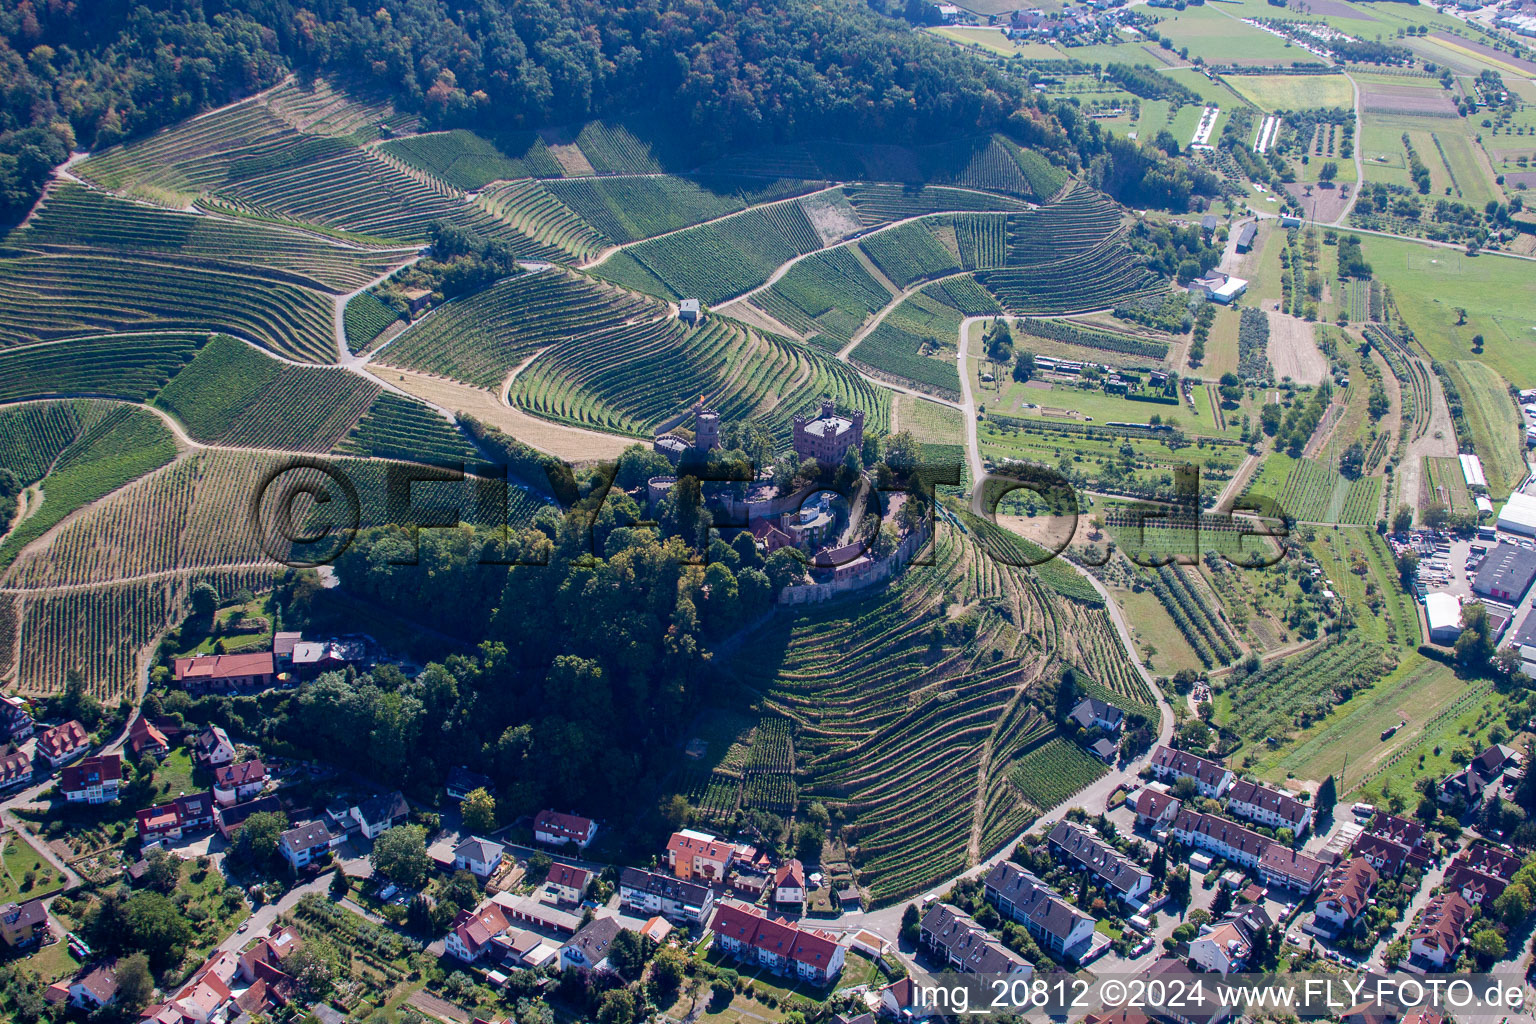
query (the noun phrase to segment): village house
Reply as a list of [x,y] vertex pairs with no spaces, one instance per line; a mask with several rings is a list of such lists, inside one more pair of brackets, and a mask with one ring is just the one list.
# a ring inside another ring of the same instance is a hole
[[270,968],[281,969],[285,960],[302,947],[303,943],[297,931],[291,926],[285,926],[274,934],[261,938],[239,958],[238,977],[247,983],[253,983],[264,976]]
[[84,969],[73,978],[68,987],[68,1003],[75,1008],[92,1011],[112,1003],[117,996],[116,960],[99,963]]
[[675,877],[685,880],[723,881],[728,873],[736,852],[733,844],[708,834],[691,830],[682,830],[671,834],[666,849],[667,862]]
[[1445,887],[1460,894],[1467,902],[1475,906],[1488,906],[1502,894],[1521,865],[1520,859],[1488,843],[1475,843],[1450,861],[1444,880]]
[[234,998],[231,986],[239,970],[239,959],[233,952],[223,951],[216,954],[193,974],[192,978],[169,999],[145,1010],[140,1019],[141,1024],[218,1024],[233,1017],[239,1011],[233,1006]]
[[1185,776],[1193,779],[1200,795],[1212,798],[1220,798],[1231,784],[1233,779],[1233,773],[1221,765],[1189,753],[1159,744],[1150,760],[1149,767],[1158,778],[1172,783]]
[[59,789],[69,803],[103,804],[117,799],[122,779],[122,757],[118,754],[106,754],[85,758],[77,764],[64,766],[60,774]]
[[387,829],[406,823],[409,815],[409,804],[399,790],[376,795],[351,808],[351,813],[362,835],[370,840],[375,839]]
[[35,723],[24,700],[15,694],[0,694],[0,742],[19,743],[33,735],[35,730]]
[[467,870],[483,881],[493,876],[499,869],[505,858],[505,848],[503,844],[476,836],[471,836],[461,841],[453,850],[453,861],[455,870]]
[[1226,819],[1187,808],[1179,810],[1169,831],[1182,844],[1209,852],[1250,868],[1256,868],[1265,849],[1273,843],[1266,838]]
[[274,657],[271,652],[210,655],[174,659],[174,681],[195,696],[210,694],[231,694],[260,691],[272,687],[275,679]]
[[299,825],[282,833],[278,845],[280,854],[293,870],[297,872],[324,857],[332,847],[340,843],[345,836],[335,836],[324,823],[316,821]]
[[1480,806],[1488,791],[1497,787],[1505,772],[1519,766],[1519,756],[1512,748],[1502,745],[1494,745],[1485,750],[1463,768],[1447,777],[1442,783],[1438,799],[1442,803],[1450,804],[1459,798],[1471,809]]
[[1090,948],[1095,927],[1094,919],[1064,901],[1035,875],[1012,862],[1001,862],[990,870],[984,881],[985,898],[1006,918],[1021,923],[1037,942],[1050,951],[1074,960],[1081,960]]
[[134,720],[129,730],[128,741],[131,750],[136,758],[149,754],[157,758],[162,758],[170,752],[170,742],[164,733],[140,713]]
[[466,963],[474,963],[482,957],[490,946],[493,939],[507,930],[510,924],[501,906],[493,901],[473,910],[461,910],[452,923],[445,941],[445,949],[448,954]]
[[1409,862],[1421,867],[1428,861],[1431,851],[1423,824],[1378,810],[1367,827],[1366,834],[1387,839],[1409,850]]
[[243,803],[227,807],[214,806],[214,820],[217,831],[227,841],[232,840],[236,832],[251,815],[258,813],[270,813],[282,810],[281,802],[276,796],[268,795]]
[[660,915],[672,922],[687,925],[701,925],[713,907],[714,893],[708,886],[678,879],[667,875],[626,867],[621,871],[619,887],[621,906],[639,915]]
[[89,738],[82,724],[76,720],[71,720],[37,734],[36,751],[52,768],[57,768],[76,757],[83,755],[89,746]]
[[560,970],[578,969],[595,972],[603,972],[608,970],[607,958],[613,942],[623,929],[618,920],[613,917],[595,918],[580,930],[560,949]]
[[180,840],[188,834],[213,825],[213,800],[209,792],[180,795],[169,803],[136,811],[137,830],[142,845],[146,847],[168,841]]
[[1327,864],[1290,848],[1279,842],[1272,842],[1264,849],[1257,866],[1260,876],[1267,885],[1286,887],[1305,894],[1314,892],[1323,884],[1328,868]]
[[229,806],[252,799],[262,791],[268,779],[268,772],[263,762],[258,759],[219,766],[214,771],[214,785],[212,791],[216,802],[222,806]]
[[1033,965],[1006,947],[960,909],[949,904],[940,902],[932,904],[920,920],[920,946],[947,967],[964,974],[1015,975],[1028,979],[1034,972]]
[[236,750],[225,730],[219,726],[210,726],[197,736],[193,743],[193,755],[198,762],[210,768],[215,768],[233,762],[236,756]]
[[777,869],[774,876],[774,901],[781,905],[793,905],[803,907],[806,897],[805,872],[800,860],[791,858]]
[[1273,924],[1260,904],[1252,904],[1218,921],[1211,922],[1202,927],[1200,934],[1189,942],[1189,959],[1204,971],[1218,973],[1224,977],[1234,970],[1244,970],[1253,951],[1256,935]]
[[756,964],[782,976],[794,977],[818,986],[831,983],[842,971],[846,949],[833,934],[822,931],[800,927],[786,920],[771,920],[763,910],[736,900],[721,900],[711,923],[717,949],[729,956],[746,964]]
[[466,766],[455,766],[450,769],[445,785],[445,793],[451,800],[462,801],[475,789],[484,789],[494,795],[494,786],[490,777],[470,771]]
[[1462,942],[1464,929],[1473,914],[1473,908],[1458,892],[1446,892],[1432,898],[1425,910],[1418,925],[1410,935],[1410,957],[1441,970],[1454,963],[1457,950]]
[[579,850],[584,850],[596,835],[597,823],[581,816],[548,810],[543,810],[534,819],[534,837],[537,842],[552,845],[574,844]]
[[1137,792],[1127,803],[1137,816],[1137,825],[1157,831],[1172,824],[1182,807],[1181,801],[1167,793],[1147,787]]
[[1228,808],[1234,815],[1274,828],[1290,828],[1296,836],[1301,836],[1310,829],[1314,814],[1311,807],[1280,791],[1245,779],[1234,779],[1227,792]]
[[1395,877],[1400,874],[1409,857],[1409,850],[1400,844],[1380,836],[1364,833],[1354,842],[1352,852],[1357,857],[1366,860],[1382,875]]
[[1053,853],[1078,869],[1086,871],[1095,877],[1126,904],[1139,908],[1152,888],[1151,875],[1135,865],[1116,849],[1095,835],[1073,822],[1060,821],[1052,828],[1048,840]]
[[881,1017],[903,1022],[910,1021],[927,1016],[930,1010],[923,1002],[917,983],[909,977],[903,977],[887,985],[880,990],[878,1013]]
[[0,756],[0,792],[19,787],[31,782],[34,776],[33,759],[23,751],[18,750]]
[[579,904],[582,900],[592,877],[590,872],[584,869],[556,862],[551,865],[545,881],[545,888],[557,901],[572,905]]
[[10,903],[0,907],[0,939],[9,950],[17,950],[30,948],[39,944],[51,933],[46,906],[40,898],[20,903]]
[[1098,728],[1112,733],[1120,731],[1124,722],[1124,714],[1122,710],[1097,698],[1087,697],[1078,703],[1068,715],[1069,719],[1085,729]]
[[1364,857],[1356,857],[1332,869],[1328,876],[1316,906],[1315,920],[1334,933],[1341,932],[1352,924],[1364,910],[1379,878],[1376,868]]

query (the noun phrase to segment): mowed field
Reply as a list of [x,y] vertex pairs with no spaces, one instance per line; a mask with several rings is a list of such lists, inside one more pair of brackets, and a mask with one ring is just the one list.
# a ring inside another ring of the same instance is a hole
[[1246,99],[1266,112],[1314,108],[1353,107],[1354,91],[1349,80],[1342,75],[1279,75],[1234,75],[1226,79],[1229,85]]
[[[1156,34],[1172,38],[1177,49],[1188,48],[1190,57],[1200,57],[1209,63],[1249,66],[1282,66],[1298,60],[1317,61],[1310,54],[1275,35],[1244,23],[1240,19],[1210,5],[1190,7],[1162,18],[1156,26]],[[1150,12],[1155,16],[1167,14],[1166,8]]]

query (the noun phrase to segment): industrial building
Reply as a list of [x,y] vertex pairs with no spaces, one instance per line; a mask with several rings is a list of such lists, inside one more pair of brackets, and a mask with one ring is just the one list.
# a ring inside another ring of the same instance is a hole
[[1508,544],[1498,544],[1490,550],[1472,583],[1472,590],[1481,597],[1518,605],[1536,577],[1536,552]]

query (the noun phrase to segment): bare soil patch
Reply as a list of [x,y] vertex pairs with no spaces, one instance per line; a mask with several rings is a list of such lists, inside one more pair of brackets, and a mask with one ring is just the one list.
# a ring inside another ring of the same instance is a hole
[[1390,85],[1372,82],[1361,84],[1361,104],[1365,112],[1454,117],[1458,114],[1448,93],[1441,89],[1416,86]]
[[1315,343],[1314,323],[1269,310],[1270,335],[1268,346],[1268,355],[1275,369],[1277,379],[1288,377],[1300,384],[1317,385],[1327,376],[1328,362]]
[[802,199],[800,204],[808,219],[820,238],[824,247],[860,230],[863,226],[853,208],[842,195],[832,192],[825,192]]

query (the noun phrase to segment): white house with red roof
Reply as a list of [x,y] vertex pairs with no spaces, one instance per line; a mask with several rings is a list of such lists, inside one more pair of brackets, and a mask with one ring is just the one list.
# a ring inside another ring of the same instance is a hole
[[558,862],[551,865],[546,880],[547,891],[559,902],[574,904],[580,903],[591,879],[591,874],[587,870]]
[[89,746],[89,738],[83,725],[78,720],[72,720],[43,731],[37,735],[36,748],[37,754],[45,759],[51,766],[56,768],[80,755],[84,754]]
[[510,924],[500,904],[490,902],[475,910],[462,910],[454,920],[445,941],[445,952],[466,963],[474,963],[483,956],[494,938],[508,930]]
[[213,793],[215,801],[222,806],[230,806],[253,798],[261,792],[269,778],[267,768],[261,760],[256,759],[215,767]]
[[736,900],[722,900],[710,925],[718,949],[737,960],[762,966],[777,974],[796,977],[819,985],[826,984],[837,978],[844,966],[845,948],[834,935],[824,931],[802,928],[785,919],[772,920],[760,909]]
[[774,899],[776,903],[803,906],[806,897],[805,872],[802,863],[797,859],[790,859],[776,870],[774,877]]
[[60,773],[59,789],[67,801],[94,804],[107,803],[117,798],[122,779],[122,757],[118,754],[107,754],[85,758],[77,764],[66,765]]
[[534,819],[534,837],[537,842],[555,845],[574,844],[579,850],[584,850],[594,838],[597,830],[596,822],[581,816],[544,809]]

